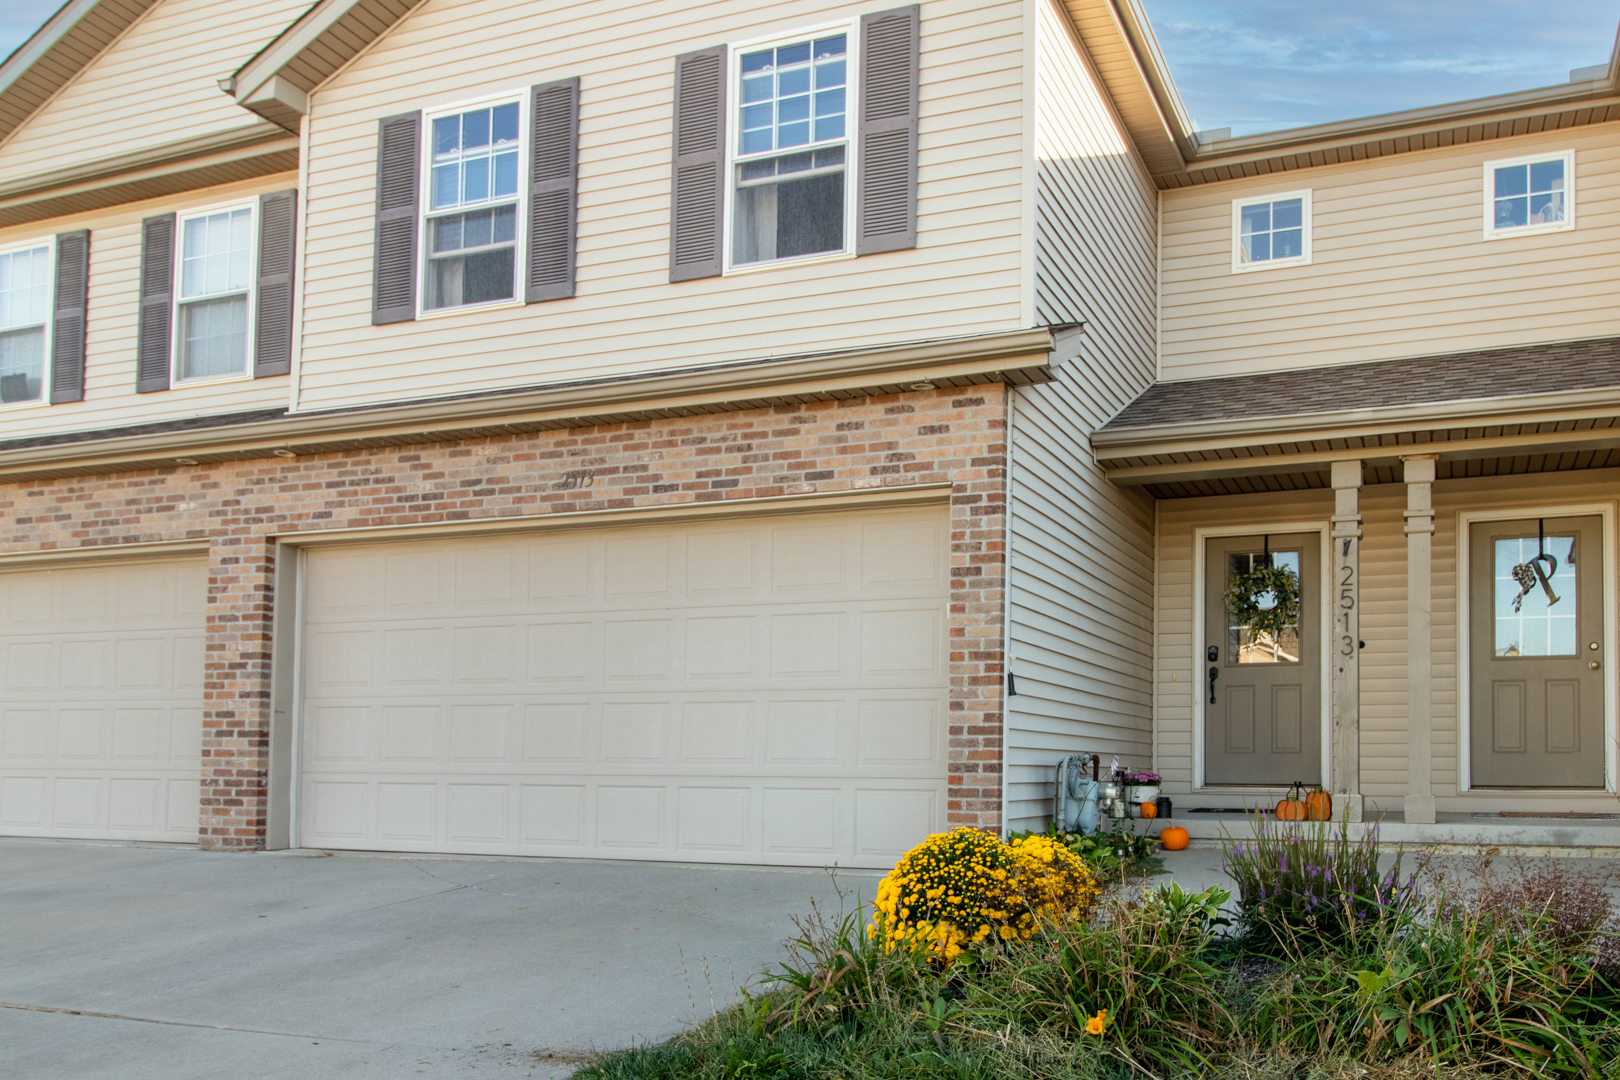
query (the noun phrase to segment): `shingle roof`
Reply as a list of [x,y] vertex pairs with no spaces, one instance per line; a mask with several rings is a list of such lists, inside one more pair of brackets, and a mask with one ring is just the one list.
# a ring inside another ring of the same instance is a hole
[[1155,383],[1106,424],[1103,430],[1146,428],[1160,425],[1285,416],[1507,397],[1578,390],[1620,387],[1620,337],[1607,338],[1208,379]]

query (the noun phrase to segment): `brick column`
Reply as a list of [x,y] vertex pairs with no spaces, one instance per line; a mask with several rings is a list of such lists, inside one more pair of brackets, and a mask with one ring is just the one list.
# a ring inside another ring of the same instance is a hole
[[952,825],[968,825],[999,833],[1003,815],[1004,735],[1004,644],[1006,468],[1005,386],[987,387],[984,397],[959,402],[986,416],[982,453],[969,459],[968,468],[954,472],[951,511],[950,665],[951,671],[947,821]]
[[266,838],[268,758],[271,687],[271,653],[274,588],[274,544],[263,536],[235,535],[215,538],[210,547],[207,606],[199,844],[206,850],[248,850],[262,848]]

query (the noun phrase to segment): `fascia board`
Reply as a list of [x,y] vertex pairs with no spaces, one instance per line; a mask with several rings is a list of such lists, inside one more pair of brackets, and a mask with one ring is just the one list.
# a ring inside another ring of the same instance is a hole
[[[68,0],[45,24],[0,63],[0,104],[14,107],[0,107],[0,139],[7,137],[88,64],[151,7],[157,0]],[[81,57],[70,60],[60,54],[73,43],[81,46]],[[48,74],[41,72],[41,64],[49,58],[58,61]],[[28,76],[39,71],[38,85],[30,86]],[[101,20],[87,21],[87,16],[100,10]]]
[[112,466],[151,467],[153,461],[214,453],[243,454],[357,438],[381,439],[516,425],[529,426],[593,415],[703,408],[773,398],[815,395],[883,385],[1012,373],[1026,382],[1047,382],[1052,335],[1044,328],[909,345],[687,369],[683,371],[595,380],[519,393],[292,414],[248,425],[126,436],[0,451],[0,477],[64,468],[105,470]]
[[311,48],[322,41],[353,16],[369,17],[377,32],[365,34],[349,33],[329,43],[329,52],[340,57],[339,69],[372,44],[424,0],[321,0],[223,82],[240,105],[290,129],[297,130],[297,117],[308,114],[308,97],[322,80],[297,77],[289,68]]
[[1315,449],[1294,453],[1228,453],[1219,457],[1195,457],[1182,461],[1144,465],[1117,464],[1107,456],[1099,455],[1099,463],[1109,481],[1126,486],[1321,471],[1338,461],[1355,460],[1367,465],[1393,465],[1408,456],[1422,455],[1448,461],[1477,460],[1533,455],[1548,455],[1620,448],[1620,427],[1502,436],[1490,436],[1330,449]]
[[1095,449],[1113,458],[1182,453],[1199,453],[1280,441],[1305,441],[1391,435],[1427,428],[1576,421],[1614,415],[1620,408],[1620,387],[1595,390],[1576,390],[1536,395],[1419,404],[1386,408],[1242,418],[1095,431],[1090,440]]
[[18,180],[0,185],[0,208],[31,197],[71,193],[93,189],[109,182],[126,182],[172,171],[175,166],[192,167],[298,148],[298,140],[279,128],[255,123],[251,128],[168,143],[143,151],[104,158],[59,170],[31,174]]
[[1463,102],[1226,140],[1190,155],[1187,164],[1189,170],[1233,168],[1281,156],[1303,156],[1347,147],[1366,142],[1418,137],[1463,126],[1533,118],[1572,107],[1620,104],[1620,90],[1612,73],[1603,79],[1530,90]]

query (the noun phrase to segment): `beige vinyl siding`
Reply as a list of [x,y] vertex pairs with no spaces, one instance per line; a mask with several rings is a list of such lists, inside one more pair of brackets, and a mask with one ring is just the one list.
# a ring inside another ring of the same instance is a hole
[[310,5],[308,0],[255,0],[251,3],[223,3],[218,0],[161,0],[0,147],[0,184],[179,142],[258,129],[270,134],[282,131],[239,106],[216,85],[264,46]]
[[[321,409],[357,400],[393,400],[684,365],[1009,329],[1018,326],[1023,92],[1021,4],[936,0],[922,5],[919,249],[672,284],[667,281],[673,58],[679,52],[847,18],[885,6],[850,7],[803,0],[761,8],[738,0],[653,8],[620,0],[573,6],[529,5],[518,11],[495,0],[430,0],[316,95],[309,164],[311,193],[300,407]],[[582,78],[577,297],[561,302],[450,314],[382,328],[370,324],[377,118],[576,75]]]
[[[1613,504],[1620,489],[1620,469],[1439,481],[1434,486],[1435,524],[1432,559],[1433,658],[1432,781],[1440,812],[1493,811],[1556,798],[1559,809],[1607,813],[1613,809],[1613,796],[1585,793],[1458,793],[1458,745],[1457,535],[1460,512],[1501,511],[1532,517],[1540,507]],[[1332,492],[1312,492],[1161,501],[1159,505],[1159,607],[1156,621],[1158,761],[1170,793],[1187,795],[1191,791],[1195,708],[1193,696],[1200,688],[1194,628],[1199,609],[1192,594],[1195,528],[1254,524],[1257,532],[1272,522],[1326,521],[1332,512]],[[1365,486],[1360,497],[1363,518],[1362,579],[1361,787],[1370,808],[1399,813],[1407,786],[1407,684],[1405,486],[1397,483]],[[1221,800],[1207,794],[1202,804],[1215,805]]]
[[97,430],[210,415],[287,407],[289,392],[288,378],[238,379],[177,385],[168,391],[135,394],[142,217],[173,211],[180,213],[217,205],[249,202],[262,192],[285,190],[296,186],[296,173],[196,192],[184,196],[54,220],[39,226],[20,226],[0,231],[0,247],[48,239],[58,232],[90,229],[85,400],[76,403],[0,408],[0,441],[37,435]]
[[1083,750],[1147,768],[1151,760],[1153,510],[1149,500],[1109,483],[1093,461],[1088,436],[1153,380],[1153,271],[1157,195],[1139,161],[1126,147],[1118,124],[1059,10],[1040,0],[1037,49],[1037,322],[1085,321],[1085,331],[1065,339],[1057,382],[1016,392],[1012,420],[1011,666],[1018,693],[1007,700],[1007,821],[1010,829],[1041,828],[1051,818],[1052,766],[1065,754]]
[[[1607,124],[1229,182],[1163,193],[1161,378],[1182,379],[1384,359],[1620,334],[1620,258],[1620,125]],[[1575,150],[1575,229],[1562,232],[1485,241],[1482,228],[1483,163],[1492,160]],[[1312,265],[1233,274],[1230,267],[1232,199],[1309,188],[1314,201]]]

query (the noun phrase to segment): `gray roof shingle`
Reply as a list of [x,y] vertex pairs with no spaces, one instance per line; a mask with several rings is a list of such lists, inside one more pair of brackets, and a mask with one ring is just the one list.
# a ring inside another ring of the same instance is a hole
[[1587,340],[1237,376],[1155,383],[1104,426],[1104,430],[1147,428],[1161,425],[1296,415],[1506,397],[1576,390],[1620,387],[1620,337]]

